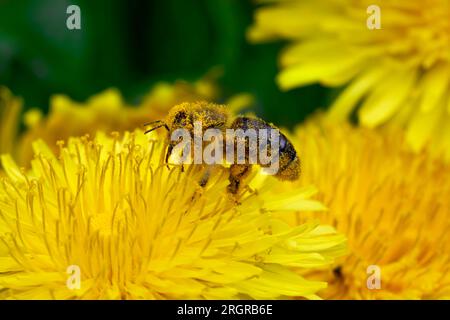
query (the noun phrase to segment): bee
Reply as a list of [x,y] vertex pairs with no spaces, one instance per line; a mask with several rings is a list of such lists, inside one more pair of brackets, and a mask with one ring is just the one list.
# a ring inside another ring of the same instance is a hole
[[[189,102],[180,104],[171,108],[165,120],[158,120],[144,125],[156,125],[144,133],[148,133],[156,129],[163,127],[168,131],[168,145],[165,160],[167,164],[174,148],[178,141],[171,141],[170,137],[173,132],[178,129],[186,129],[193,138],[194,132],[194,123],[201,123],[203,133],[209,128],[217,129],[223,132],[228,129],[247,131],[249,129],[253,129],[257,132],[262,129],[267,130],[276,130],[279,132],[278,151],[278,171],[273,175],[280,180],[293,181],[298,179],[300,175],[300,160],[293,145],[286,136],[279,131],[277,127],[259,118],[243,116],[232,117],[227,109],[226,105],[220,105],[202,101],[197,102]],[[227,190],[232,194],[237,194],[243,181],[250,173],[253,164],[249,162],[248,151],[244,162],[240,164],[232,163],[229,169],[229,183]],[[201,187],[206,185],[209,173],[207,172],[205,177],[200,182]],[[247,152],[249,149],[248,140],[244,142]],[[267,167],[268,164],[256,163],[262,167]]]

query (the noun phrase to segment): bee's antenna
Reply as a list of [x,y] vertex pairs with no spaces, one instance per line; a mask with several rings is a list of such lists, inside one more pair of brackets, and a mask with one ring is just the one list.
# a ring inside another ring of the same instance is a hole
[[170,131],[169,127],[164,123],[159,125],[158,125],[144,132],[144,134],[146,134],[159,128],[164,127],[166,127],[164,128],[168,131]]
[[157,120],[155,121],[148,122],[143,124],[144,127],[152,124],[164,122],[161,120]]

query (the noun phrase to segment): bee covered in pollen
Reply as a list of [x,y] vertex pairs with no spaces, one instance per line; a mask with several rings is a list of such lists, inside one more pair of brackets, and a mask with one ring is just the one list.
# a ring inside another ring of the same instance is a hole
[[[167,164],[175,147],[180,143],[180,139],[172,139],[173,133],[182,129],[194,142],[200,130],[200,136],[209,129],[214,129],[226,137],[227,142],[220,145],[225,151],[227,162],[231,162],[229,170],[229,178],[228,193],[237,194],[242,181],[248,176],[251,171],[252,165],[258,165],[265,169],[275,162],[277,169],[273,174],[277,179],[290,181],[297,180],[300,174],[300,160],[293,145],[283,133],[275,126],[259,118],[243,116],[231,117],[226,105],[219,105],[203,101],[178,104],[171,108],[165,120],[159,120],[145,125],[156,125],[145,132],[148,133],[163,126],[168,132],[168,145],[165,160]],[[261,157],[256,157],[257,152],[261,155],[261,150],[255,150],[263,145],[268,151],[271,162],[263,161]],[[261,133],[269,131],[277,135],[264,136],[268,139],[263,139]],[[203,187],[207,182],[207,176],[200,183]],[[239,150],[244,150],[244,156],[239,156]],[[201,141],[201,145],[205,146],[205,141]],[[253,136],[247,133],[254,132]],[[195,147],[188,150],[195,150]]]

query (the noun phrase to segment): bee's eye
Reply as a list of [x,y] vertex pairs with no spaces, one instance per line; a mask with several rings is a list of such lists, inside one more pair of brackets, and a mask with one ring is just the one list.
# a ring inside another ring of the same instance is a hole
[[284,136],[280,136],[279,147],[279,149],[280,151],[284,151],[285,147],[286,149],[287,142],[286,138]]
[[174,122],[177,123],[182,123],[186,118],[186,113],[183,111],[179,111],[181,112],[178,112],[175,116]]

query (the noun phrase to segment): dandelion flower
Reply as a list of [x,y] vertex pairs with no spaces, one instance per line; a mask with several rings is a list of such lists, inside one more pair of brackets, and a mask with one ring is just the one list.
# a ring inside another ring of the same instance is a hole
[[273,39],[286,39],[291,43],[283,52],[280,59],[281,71],[277,79],[282,90],[317,82],[330,87],[346,86],[331,107],[330,117],[335,120],[345,119],[353,110],[358,109],[358,120],[365,126],[374,127],[388,123],[407,128],[406,141],[416,152],[431,141],[437,153],[445,152],[450,161],[450,10],[448,0],[411,1],[403,0],[393,2],[385,0],[376,1],[381,13],[381,29],[370,30],[367,26],[368,8],[375,3],[369,0],[345,1],[324,0],[308,1],[294,0],[290,1],[274,1],[270,6],[264,6],[256,11],[255,24],[249,31],[249,38],[256,42]]
[[[41,140],[34,141],[35,156],[29,173],[20,169],[9,155],[1,157],[7,175],[0,184],[0,298],[21,299],[205,299],[245,298],[265,299],[294,297],[317,298],[315,293],[326,286],[326,282],[309,280],[297,274],[294,269],[309,270],[327,265],[345,248],[345,238],[330,227],[312,221],[293,228],[274,215],[287,210],[309,208],[314,201],[308,198],[311,190],[266,197],[266,192],[273,185],[265,185],[251,193],[248,187],[235,199],[226,193],[227,179],[227,168],[217,168],[204,188],[198,185],[203,173],[200,166],[187,165],[182,172],[179,166],[168,166],[164,163],[165,145],[155,133],[150,140],[140,129],[122,136],[98,133],[93,141],[88,138],[70,138],[65,146],[59,141],[60,154],[56,157],[48,145]],[[71,265],[79,267],[80,287],[68,287],[68,269]]]
[[[311,217],[320,217],[323,223],[329,223],[348,237],[348,255],[336,261],[333,267],[317,274],[323,279],[327,274],[329,287],[319,293],[323,298],[344,299],[425,299],[450,298],[450,201],[450,166],[430,158],[426,152],[414,154],[404,147],[404,138],[401,132],[395,131],[385,134],[365,128],[355,128],[347,124],[332,124],[318,117],[299,127],[292,139],[296,144],[303,163],[300,185],[314,182],[320,192],[317,198],[330,209],[325,213],[308,215],[304,213],[290,219],[299,223]],[[372,272],[368,266],[378,266],[381,276],[381,289],[368,288],[367,281]]]

